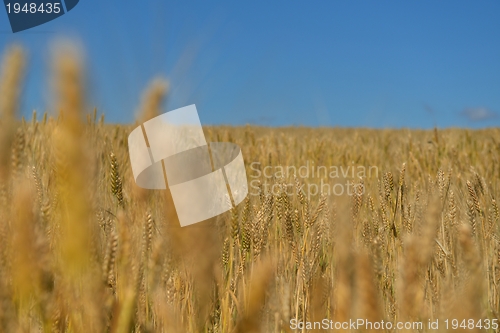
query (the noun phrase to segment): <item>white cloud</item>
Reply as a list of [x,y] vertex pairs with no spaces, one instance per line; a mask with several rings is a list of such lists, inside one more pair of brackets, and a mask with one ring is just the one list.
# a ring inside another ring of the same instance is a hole
[[461,115],[467,118],[468,120],[473,121],[482,121],[491,119],[496,117],[497,115],[496,113],[485,107],[473,107],[471,108],[465,108],[461,113]]

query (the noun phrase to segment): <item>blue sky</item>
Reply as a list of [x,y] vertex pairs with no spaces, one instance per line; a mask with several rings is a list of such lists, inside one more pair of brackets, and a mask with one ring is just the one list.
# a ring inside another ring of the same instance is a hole
[[133,121],[142,91],[153,77],[163,76],[169,79],[172,88],[164,111],[196,103],[202,124],[254,124],[274,126],[295,125],[319,126],[408,127],[416,128],[447,127],[483,127],[500,126],[500,2],[491,0],[469,1],[270,1],[167,1],[81,0],[77,7],[62,17],[41,26],[15,34],[11,34],[5,10],[0,7],[0,50],[14,42],[22,43],[29,52],[29,71],[24,92],[23,114],[29,115],[33,109],[44,111],[50,107],[49,64],[51,45],[59,38],[73,39],[84,46],[88,85],[88,103],[105,113],[107,121],[125,123]]

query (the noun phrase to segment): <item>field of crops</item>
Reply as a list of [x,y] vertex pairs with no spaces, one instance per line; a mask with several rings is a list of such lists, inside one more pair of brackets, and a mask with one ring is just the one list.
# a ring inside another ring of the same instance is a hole
[[[85,105],[83,66],[72,52],[62,50],[53,61],[54,111],[20,120],[19,109],[24,68],[23,50],[13,47],[6,52],[0,74],[0,332],[305,332],[328,323],[321,331],[448,332],[464,332],[495,331],[495,323],[500,317],[500,212],[496,199],[500,197],[500,130],[435,129],[426,131],[325,128],[203,127],[208,141],[234,142],[242,148],[249,184],[249,196],[233,210],[208,221],[181,228],[168,191],[138,189],[134,182],[128,157],[127,136],[136,125],[108,125],[98,111]],[[144,92],[137,123],[158,115],[169,85],[156,79]],[[345,327],[338,326],[348,321],[369,320],[373,326]],[[346,189],[342,193],[324,189]],[[438,320],[439,327],[428,327]]]

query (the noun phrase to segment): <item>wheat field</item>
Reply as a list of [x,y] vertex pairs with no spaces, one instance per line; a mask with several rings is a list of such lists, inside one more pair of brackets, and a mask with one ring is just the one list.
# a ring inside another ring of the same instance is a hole
[[[6,50],[0,74],[0,332],[306,332],[314,331],[391,332],[496,332],[494,324],[500,317],[500,239],[499,228],[500,130],[437,129],[431,130],[392,130],[325,128],[290,128],[203,126],[207,141],[234,142],[241,147],[251,187],[246,200],[224,215],[181,229],[168,191],[138,189],[134,182],[128,157],[127,136],[136,125],[158,114],[169,87],[165,80],[154,80],[143,94],[136,124],[122,125],[107,124],[97,110],[86,105],[83,63],[76,53],[65,49],[56,54],[52,68],[55,112],[33,113],[33,119],[20,118],[21,90],[26,67],[24,51],[15,45]],[[319,166],[361,166],[378,171],[368,174],[347,173],[338,178],[275,172],[286,166],[300,167],[309,163]],[[350,194],[312,192],[320,182],[354,184]],[[358,320],[387,324],[352,328],[340,324]],[[422,326],[393,327],[398,323],[422,323]],[[327,320],[329,327],[314,326]]]

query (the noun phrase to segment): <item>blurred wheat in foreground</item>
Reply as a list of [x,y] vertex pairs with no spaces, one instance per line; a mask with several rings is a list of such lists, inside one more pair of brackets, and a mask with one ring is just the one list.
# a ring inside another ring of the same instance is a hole
[[[500,130],[396,130],[230,127],[204,127],[208,141],[233,141],[242,148],[250,181],[259,180],[261,191],[248,196],[240,206],[214,219],[180,229],[169,191],[145,191],[135,187],[128,158],[127,137],[133,126],[109,125],[97,120],[97,110],[88,111],[85,102],[83,65],[74,50],[64,49],[57,53],[52,71],[56,99],[54,116],[32,114],[34,119],[18,121],[19,99],[24,72],[24,52],[16,46],[6,51],[0,75],[0,332],[278,332],[309,331],[305,328],[294,330],[290,322],[341,321],[362,319],[374,322],[424,322],[421,332],[447,331],[443,320],[474,320],[475,326],[458,327],[456,332],[496,331],[476,325],[480,320],[500,318],[500,243],[499,224]],[[319,177],[258,177],[250,164],[257,162],[261,166],[302,166],[307,160],[323,166],[377,166],[379,174],[364,178],[346,177],[358,186],[352,195],[307,195],[300,190],[305,184],[320,183]],[[148,119],[158,113],[168,85],[157,79],[144,95],[139,119]],[[428,320],[441,322],[437,331],[427,328]],[[264,182],[272,183],[274,191],[265,190]]]

